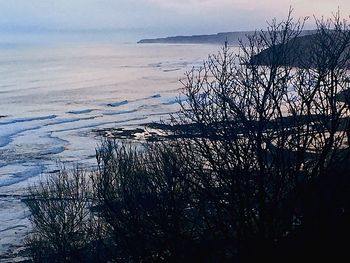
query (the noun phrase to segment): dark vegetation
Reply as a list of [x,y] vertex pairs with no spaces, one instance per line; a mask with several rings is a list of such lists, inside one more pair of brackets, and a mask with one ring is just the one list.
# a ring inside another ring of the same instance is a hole
[[[350,162],[349,139],[350,135],[349,106],[349,73],[348,69],[350,38],[349,25],[337,15],[331,20],[317,20],[318,29],[309,46],[308,66],[295,67],[294,61],[299,53],[291,43],[297,42],[303,28],[304,20],[294,21],[291,16],[281,23],[273,21],[266,30],[249,37],[249,44],[240,46],[240,54],[233,54],[226,46],[216,55],[211,55],[201,68],[190,71],[182,82],[187,101],[180,103],[181,111],[167,124],[160,124],[152,128],[162,128],[169,136],[155,142],[133,143],[107,139],[96,152],[98,169],[87,173],[79,169],[69,172],[63,169],[56,175],[51,175],[30,189],[31,197],[26,202],[32,214],[33,232],[27,237],[33,261],[42,262],[253,262],[265,260],[272,262],[323,261],[335,262],[342,257],[348,258],[347,249],[350,232]],[[263,50],[268,63],[257,63],[257,57]]]

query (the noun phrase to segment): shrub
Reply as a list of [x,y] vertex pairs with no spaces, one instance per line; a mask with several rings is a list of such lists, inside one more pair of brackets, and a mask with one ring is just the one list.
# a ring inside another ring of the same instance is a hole
[[32,233],[28,236],[27,240],[34,262],[66,262],[79,261],[80,256],[79,251],[89,244],[94,238],[94,219],[89,210],[92,200],[92,190],[88,175],[82,170],[77,168],[69,173],[63,166],[57,173],[45,176],[35,185],[29,187],[29,196],[25,201],[31,213],[30,220],[33,227]]
[[120,145],[115,142],[107,141],[100,148],[97,155],[99,171],[95,180],[96,192],[98,197],[101,214],[110,227],[110,233],[117,251],[116,257],[129,259],[134,262],[145,261],[153,262],[162,261],[179,261],[188,249],[186,245],[193,236],[193,224],[188,220],[191,200],[191,195],[188,184],[185,179],[186,173],[177,155],[169,148],[162,144],[150,145],[143,145],[142,149],[127,145]]

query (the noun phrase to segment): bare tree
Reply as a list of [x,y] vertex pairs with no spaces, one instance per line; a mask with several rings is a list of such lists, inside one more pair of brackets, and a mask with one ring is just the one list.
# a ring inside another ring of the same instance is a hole
[[[349,157],[349,105],[337,99],[337,94],[348,94],[349,84],[349,50],[350,40],[349,25],[340,19],[339,13],[331,20],[317,20],[317,31],[314,36],[300,39],[299,36],[303,28],[304,20],[294,21],[290,13],[288,18],[280,23],[273,21],[266,31],[257,32],[250,40],[248,45],[241,45],[238,54],[233,53],[226,45],[219,54],[210,56],[201,68],[190,71],[183,82],[185,94],[189,99],[181,105],[182,111],[173,121],[173,127],[186,126],[196,127],[190,133],[185,129],[177,129],[177,147],[182,149],[183,160],[188,161],[188,167],[192,167],[194,190],[200,199],[203,195],[210,198],[210,207],[203,211],[209,219],[210,228],[225,237],[233,250],[255,240],[261,244],[261,249],[269,241],[280,239],[300,223],[301,217],[297,212],[299,208],[301,193],[307,191],[309,182],[326,174],[335,163],[340,164]],[[310,60],[305,65],[305,56]]]

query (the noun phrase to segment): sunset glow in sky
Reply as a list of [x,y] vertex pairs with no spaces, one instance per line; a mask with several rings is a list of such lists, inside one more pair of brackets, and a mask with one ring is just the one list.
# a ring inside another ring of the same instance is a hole
[[[143,32],[149,35],[197,34],[241,30],[248,30],[265,27],[265,22],[275,17],[280,18],[285,17],[291,5],[294,9],[294,16],[298,17],[315,15],[319,17],[323,15],[329,17],[339,7],[343,16],[348,18],[350,11],[350,0],[219,0],[0,0],[0,31],[8,31],[73,30],[107,30]],[[313,18],[308,22],[311,26]]]

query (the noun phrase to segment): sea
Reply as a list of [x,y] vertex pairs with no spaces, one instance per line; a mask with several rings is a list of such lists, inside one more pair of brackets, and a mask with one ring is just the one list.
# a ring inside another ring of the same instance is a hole
[[57,162],[64,162],[69,167],[77,164],[88,167],[96,165],[95,150],[101,142],[101,137],[97,131],[101,129],[112,128],[139,127],[151,122],[166,121],[170,114],[179,110],[178,101],[181,97],[182,85],[179,81],[194,67],[200,67],[209,54],[217,53],[220,47],[215,45],[137,44],[135,40],[124,41],[121,35],[117,38],[99,34],[86,36],[70,33],[69,36],[37,34],[0,34],[0,261],[6,262],[8,255],[19,253],[22,248],[23,238],[30,230],[29,213],[25,205],[21,200],[26,193],[28,186],[32,185],[43,175],[48,175],[57,168]]

